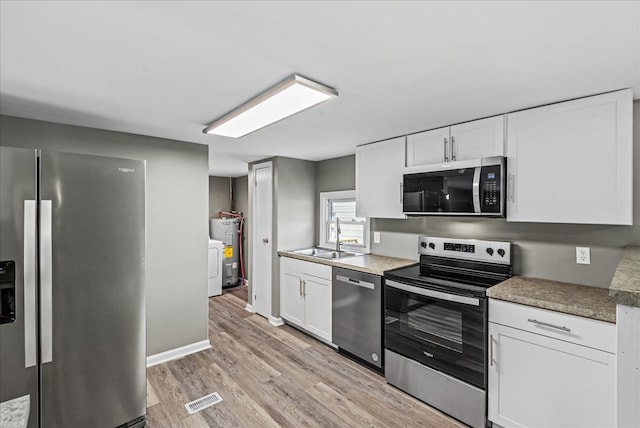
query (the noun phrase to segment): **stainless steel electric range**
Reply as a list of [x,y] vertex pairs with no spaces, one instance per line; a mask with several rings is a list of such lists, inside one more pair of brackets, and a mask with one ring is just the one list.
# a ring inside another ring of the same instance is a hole
[[424,237],[419,238],[420,264],[385,272],[385,375],[387,382],[401,389],[473,427],[485,427],[487,423],[486,415],[487,355],[487,332],[488,324],[486,289],[510,277],[512,272],[510,242]]

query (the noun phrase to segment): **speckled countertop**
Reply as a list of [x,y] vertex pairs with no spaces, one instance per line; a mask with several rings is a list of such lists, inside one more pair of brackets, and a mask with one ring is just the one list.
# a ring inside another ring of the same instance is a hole
[[629,306],[640,307],[640,246],[629,246],[624,249],[623,254],[612,280],[609,290],[609,295],[612,301],[618,304]]
[[382,276],[385,271],[406,266],[412,265],[418,262],[413,260],[384,256],[370,254],[366,255],[355,256],[337,260],[333,259],[326,259],[285,251],[279,251],[278,255],[308,261],[327,265],[339,267]]
[[487,295],[493,298],[574,315],[612,323],[616,323],[616,305],[609,298],[609,289],[560,282],[541,279],[520,277],[516,276],[487,289]]

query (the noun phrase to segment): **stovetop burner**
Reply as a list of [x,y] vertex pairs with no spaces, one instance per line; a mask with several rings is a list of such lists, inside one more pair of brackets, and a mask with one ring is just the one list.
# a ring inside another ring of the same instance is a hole
[[468,240],[444,238],[421,237],[419,244],[420,262],[415,265],[386,272],[384,277],[416,286],[433,289],[440,291],[477,297],[485,297],[486,289],[512,276],[511,261],[511,245],[507,242]]

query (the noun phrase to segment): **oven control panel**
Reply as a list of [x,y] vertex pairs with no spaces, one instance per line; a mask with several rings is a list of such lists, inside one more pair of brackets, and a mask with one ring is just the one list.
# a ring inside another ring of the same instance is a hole
[[511,242],[465,239],[431,237],[423,236],[419,238],[419,254],[456,258],[506,264],[511,264]]

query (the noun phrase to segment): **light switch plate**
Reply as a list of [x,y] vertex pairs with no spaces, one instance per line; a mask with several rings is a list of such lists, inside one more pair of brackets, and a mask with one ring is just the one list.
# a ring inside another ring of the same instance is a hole
[[374,230],[374,243],[380,243],[381,241],[380,232],[375,232]]
[[579,264],[590,264],[590,247],[576,247],[576,263]]

